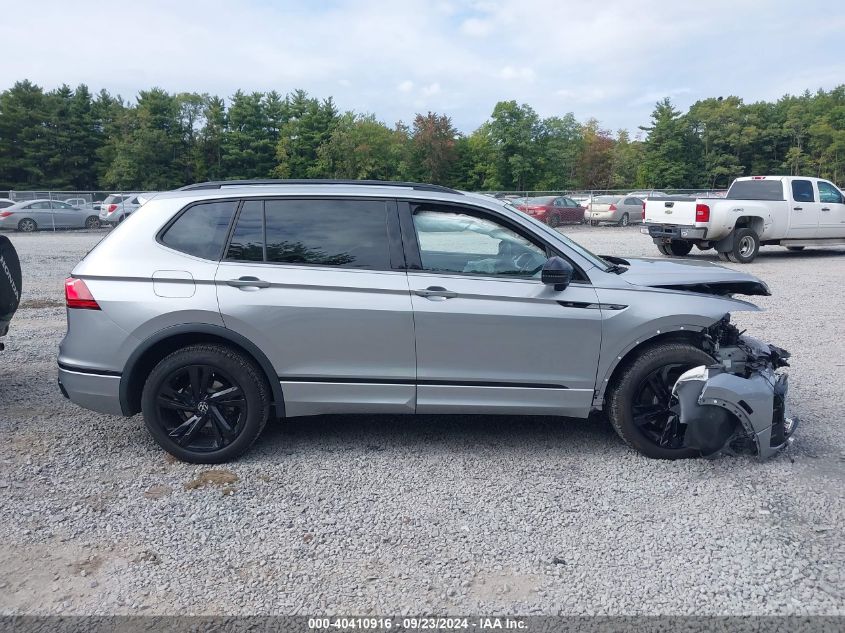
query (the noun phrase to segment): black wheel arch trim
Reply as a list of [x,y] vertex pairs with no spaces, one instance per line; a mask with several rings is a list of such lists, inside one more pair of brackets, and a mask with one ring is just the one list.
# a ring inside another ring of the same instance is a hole
[[270,386],[273,397],[271,406],[275,409],[276,417],[285,418],[285,408],[282,388],[275,369],[270,361],[260,348],[243,336],[225,327],[211,324],[182,324],[168,327],[160,330],[143,341],[132,353],[126,362],[119,386],[119,396],[121,411],[128,417],[140,412],[140,408],[132,407],[129,393],[130,385],[135,378],[134,374],[141,359],[154,345],[173,337],[189,334],[200,335],[208,335],[223,339],[241,348],[255,360],[264,374]]

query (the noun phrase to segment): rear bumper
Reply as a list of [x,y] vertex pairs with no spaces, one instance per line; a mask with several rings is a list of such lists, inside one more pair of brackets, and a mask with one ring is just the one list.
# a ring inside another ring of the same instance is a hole
[[120,404],[119,389],[121,377],[115,374],[105,374],[79,368],[71,368],[60,365],[58,372],[58,381],[61,392],[67,398],[78,405],[97,412],[115,415],[124,415]]
[[657,224],[646,223],[644,227],[641,228],[641,232],[655,239],[696,240],[706,239],[707,231],[707,227],[698,227],[687,225]]

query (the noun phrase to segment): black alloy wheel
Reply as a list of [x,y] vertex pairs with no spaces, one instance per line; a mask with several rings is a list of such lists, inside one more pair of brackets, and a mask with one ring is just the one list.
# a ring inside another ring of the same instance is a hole
[[194,452],[204,452],[220,450],[234,441],[243,429],[243,423],[246,417],[247,405],[242,388],[224,371],[209,365],[190,365],[175,370],[162,382],[156,401],[160,422],[169,438],[185,449]]
[[653,370],[642,379],[636,389],[637,394],[633,403],[633,422],[645,438],[656,446],[667,449],[680,449],[682,445],[685,428],[680,424],[676,400],[672,394],[672,388],[681,374],[693,367],[676,363],[671,363]]

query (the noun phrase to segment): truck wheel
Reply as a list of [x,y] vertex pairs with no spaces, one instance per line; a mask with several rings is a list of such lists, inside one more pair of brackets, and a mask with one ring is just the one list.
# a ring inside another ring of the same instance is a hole
[[692,249],[693,245],[692,243],[683,241],[676,241],[674,240],[667,244],[665,243],[658,244],[658,250],[664,255],[668,257],[682,257],[688,255]]
[[792,251],[803,251],[805,247],[803,246],[786,246],[787,250]]
[[721,261],[723,261],[727,262],[731,261],[727,252],[718,252],[718,256]]
[[759,238],[754,230],[747,228],[741,228],[736,231],[734,238],[734,245],[732,251],[728,252],[728,256],[731,262],[746,264],[750,263],[755,259],[759,251],[760,244]]
[[683,446],[684,426],[680,424],[673,400],[672,389],[679,376],[693,367],[712,364],[714,360],[706,352],[688,343],[675,342],[656,344],[642,352],[623,368],[609,391],[606,402],[609,419],[615,431],[627,444],[647,457],[661,459],[681,459],[699,456],[701,452]]

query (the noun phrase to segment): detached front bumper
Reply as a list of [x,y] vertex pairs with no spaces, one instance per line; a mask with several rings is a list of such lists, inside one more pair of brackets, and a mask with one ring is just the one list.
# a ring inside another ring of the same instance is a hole
[[685,425],[684,445],[699,450],[705,456],[747,448],[753,449],[762,461],[788,447],[798,426],[798,419],[789,417],[787,404],[788,376],[778,369],[787,365],[788,352],[750,337],[739,336],[733,344],[719,346],[714,353],[720,364],[693,368],[680,376],[672,390],[676,398],[680,425]]
[[702,240],[707,238],[707,227],[697,227],[686,225],[656,224],[647,224],[640,229],[643,234],[648,235],[657,241],[678,240]]

